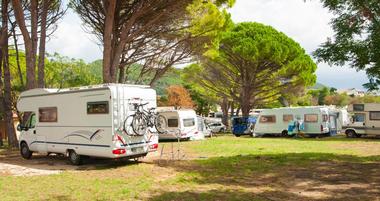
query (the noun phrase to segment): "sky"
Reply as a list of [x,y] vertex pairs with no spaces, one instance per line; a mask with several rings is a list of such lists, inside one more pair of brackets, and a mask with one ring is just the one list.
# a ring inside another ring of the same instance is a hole
[[[332,37],[334,33],[329,25],[332,15],[328,10],[322,7],[321,3],[317,0],[308,1],[300,0],[237,0],[233,8],[229,10],[234,22],[254,21],[269,25],[284,33],[296,41],[310,54],[317,49],[320,44],[326,41],[327,37]],[[102,58],[102,50],[95,37],[84,30],[80,18],[69,9],[68,12],[60,22],[57,30],[47,44],[47,51],[50,53],[57,52],[65,56],[84,60],[90,62]],[[346,66],[343,67],[337,66],[332,67],[324,63],[319,63],[317,73],[317,81],[322,84],[340,89],[354,88],[363,89],[362,85],[368,81],[365,72],[359,72]]]

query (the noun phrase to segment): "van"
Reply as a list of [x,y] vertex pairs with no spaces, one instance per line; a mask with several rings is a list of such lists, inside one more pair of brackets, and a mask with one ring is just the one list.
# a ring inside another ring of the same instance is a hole
[[351,122],[347,125],[343,127],[345,131],[346,136],[350,138],[365,136],[380,136],[380,103],[366,103],[364,104],[353,104],[349,105],[347,110],[351,116]]
[[146,108],[152,108],[156,107],[156,92],[148,86],[117,84],[106,84],[100,85],[66,89],[33,89],[21,93],[17,103],[17,107],[20,112],[23,112],[27,119],[26,123],[18,125],[18,130],[21,131],[19,142],[22,157],[29,159],[33,152],[46,153],[57,153],[66,154],[71,162],[76,165],[80,165],[84,156],[88,156],[110,158],[137,158],[146,156],[150,149],[149,145],[154,146],[148,138],[148,134],[140,135],[130,135],[125,132],[123,128],[124,122],[129,116],[135,114],[135,109],[132,104],[140,103],[144,103]]
[[337,124],[338,114],[330,109],[329,107],[323,106],[313,106],[309,107],[290,107],[270,109],[266,109],[262,110],[255,125],[253,136],[273,135],[277,135],[288,136],[289,131],[288,130],[289,125],[293,122],[297,121],[303,124],[303,128],[302,132],[307,135],[311,136],[328,135],[332,135],[336,134],[337,130]]

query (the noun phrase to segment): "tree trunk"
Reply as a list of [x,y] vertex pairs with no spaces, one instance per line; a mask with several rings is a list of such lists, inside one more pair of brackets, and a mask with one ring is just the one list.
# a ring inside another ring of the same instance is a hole
[[18,147],[18,144],[14,127],[12,107],[11,86],[11,78],[9,66],[8,55],[8,4],[9,4],[8,0],[3,0],[2,3],[2,40],[3,38],[2,45],[2,53],[4,80],[4,102],[3,100],[5,116],[6,124],[6,130],[8,137],[8,142],[9,146],[14,147]]
[[104,46],[103,53],[103,82],[106,83],[111,83],[112,81],[111,71],[113,58],[113,51],[112,42],[113,38],[112,36],[114,24],[114,19],[116,4],[116,0],[103,0],[103,4],[104,4],[106,9],[105,18],[104,30],[103,39]]
[[242,91],[243,90],[240,98],[242,114],[243,117],[249,117],[249,115],[251,107],[250,101],[251,99],[251,94],[249,90],[250,89],[248,89],[244,87],[243,87]]
[[44,0],[43,3],[43,8],[41,16],[41,24],[40,28],[41,32],[39,48],[38,63],[38,87],[40,88],[44,88],[45,86],[45,78],[44,80],[45,74],[45,52],[46,36],[47,14],[50,2],[50,0]]
[[223,98],[222,102],[221,107],[223,114],[222,123],[228,127],[228,101],[226,97],[223,97]]
[[[20,0],[12,0],[12,3],[17,24],[19,25],[19,29],[20,29],[23,36],[25,49],[26,61],[26,85],[27,89],[31,89],[35,88],[35,55],[36,57],[35,52],[33,48],[33,42],[35,38],[32,41],[25,23],[25,17],[23,12],[23,8],[21,4]],[[36,13],[34,13],[36,10],[32,8],[32,12],[33,16],[32,18],[36,16]],[[36,0],[32,0],[33,5],[32,7],[36,5]],[[33,26],[32,29],[34,33],[35,29]],[[32,26],[35,22],[33,20]]]
[[18,74],[21,84],[23,90],[25,87],[23,76],[22,69],[21,71],[20,58],[19,54],[18,43],[16,33],[16,26],[15,24],[13,28],[12,26],[12,35],[14,43],[15,50],[16,56],[16,61],[18,72]]
[[119,69],[119,76],[118,83],[124,83],[125,81],[125,66],[120,66]]
[[235,112],[234,110],[235,108],[234,109],[235,105],[233,101],[231,101],[230,106],[230,115],[231,117],[234,116]]

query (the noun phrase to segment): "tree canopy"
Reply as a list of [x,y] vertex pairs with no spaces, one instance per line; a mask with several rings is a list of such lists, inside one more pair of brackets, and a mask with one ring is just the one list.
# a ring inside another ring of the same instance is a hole
[[[273,28],[259,23],[246,23],[236,24],[232,29],[223,33],[215,42],[215,47],[202,56],[199,64],[190,66],[188,72],[192,72],[196,82],[220,95],[233,99],[240,104],[244,116],[248,115],[250,109],[258,106],[262,106],[279,98],[283,92],[296,94],[305,86],[309,86],[314,84],[316,80],[315,71],[317,67],[313,61],[297,43],[282,33],[277,31]],[[297,88],[302,85],[301,89]]]
[[328,38],[326,42],[321,44],[320,48],[315,51],[314,55],[321,61],[327,62],[332,65],[342,66],[346,64],[358,70],[364,70],[372,80],[364,86],[368,89],[378,89],[376,86],[380,84],[380,15],[380,0],[321,0],[324,6],[330,10],[336,16],[330,21],[335,34],[333,38]]

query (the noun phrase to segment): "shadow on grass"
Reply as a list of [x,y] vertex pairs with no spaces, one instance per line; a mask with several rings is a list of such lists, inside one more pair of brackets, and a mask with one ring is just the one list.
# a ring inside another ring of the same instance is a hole
[[[290,154],[254,155],[244,155],[228,157],[216,157],[205,160],[183,161],[174,163],[168,162],[163,166],[171,168],[183,173],[182,177],[177,181],[183,184],[190,184],[211,185],[216,184],[224,186],[231,189],[242,188],[250,190],[268,187],[276,191],[268,193],[264,190],[257,192],[251,193],[251,198],[275,200],[311,200],[315,199],[334,200],[377,200],[380,196],[380,156],[362,157],[347,155],[341,155],[322,153],[288,153]],[[168,200],[194,200],[193,198],[199,196],[206,199],[219,195],[218,193],[225,194],[219,199],[210,199],[213,200],[230,200],[236,197],[240,198],[246,196],[246,193],[232,192],[209,192],[201,193],[198,191],[173,194],[174,198],[182,198]],[[151,199],[156,200],[166,200],[165,198],[170,198],[171,192],[165,192]]]
[[[270,200],[269,197],[272,197],[270,192],[257,193],[253,193],[236,190],[225,190],[227,191],[219,190],[212,190],[203,192],[193,190],[195,191],[175,192],[165,192],[157,196],[150,199],[150,200],[155,201],[166,201],[170,200],[181,201],[188,201],[211,200],[218,200],[239,201],[252,201]],[[281,194],[282,198],[286,199],[291,197],[288,192]]]
[[73,165],[69,162],[68,158],[62,155],[51,154],[50,156],[39,154],[33,154],[32,158],[28,160],[24,159],[20,156],[19,150],[11,150],[0,150],[0,163],[4,163],[14,165],[18,165],[23,167],[44,170],[98,170],[111,169],[120,167],[128,165],[134,165],[139,163],[139,161],[129,160],[125,158],[117,159],[98,158],[88,157],[83,160],[83,165],[77,166]]

